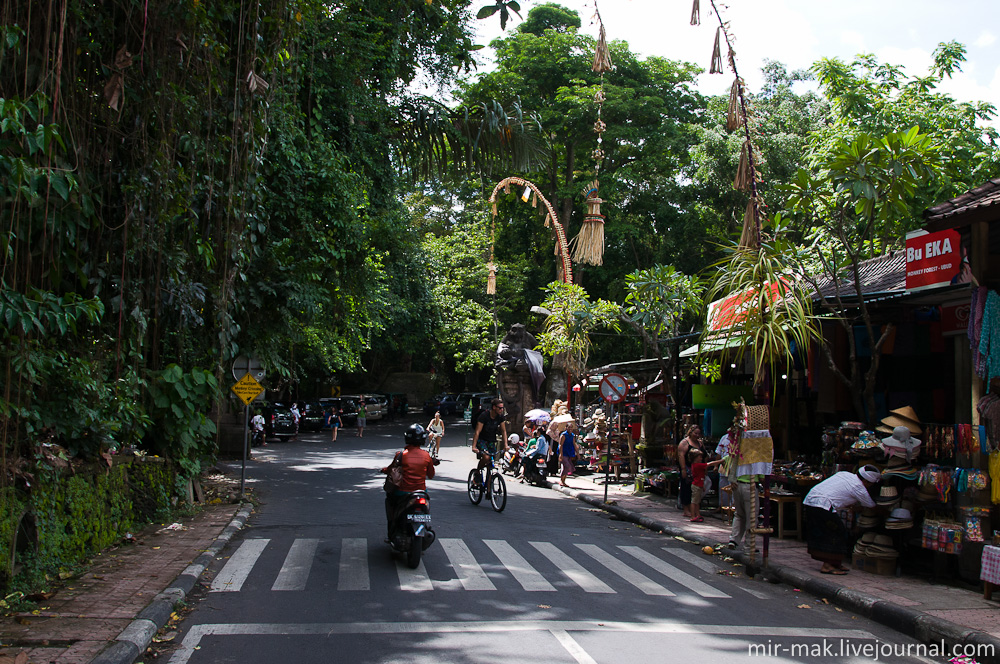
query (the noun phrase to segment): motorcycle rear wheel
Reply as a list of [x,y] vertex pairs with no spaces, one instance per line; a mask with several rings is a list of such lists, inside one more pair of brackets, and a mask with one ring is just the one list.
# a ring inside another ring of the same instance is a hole
[[410,545],[406,555],[407,566],[412,569],[415,569],[419,566],[423,547],[422,537],[410,537]]
[[480,479],[480,474],[479,470],[474,468],[470,472],[468,478],[468,493],[470,500],[473,504],[478,505],[482,500],[484,489],[481,485],[476,483]]

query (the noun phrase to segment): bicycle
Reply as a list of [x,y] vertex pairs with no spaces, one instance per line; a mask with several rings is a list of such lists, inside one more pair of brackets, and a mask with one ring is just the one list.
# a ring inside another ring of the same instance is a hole
[[505,482],[500,472],[495,465],[493,455],[480,452],[480,456],[485,454],[488,459],[488,464],[484,469],[474,468],[470,471],[468,478],[468,494],[472,503],[477,505],[481,502],[484,493],[489,496],[491,505],[496,512],[502,512],[506,505],[507,495]]

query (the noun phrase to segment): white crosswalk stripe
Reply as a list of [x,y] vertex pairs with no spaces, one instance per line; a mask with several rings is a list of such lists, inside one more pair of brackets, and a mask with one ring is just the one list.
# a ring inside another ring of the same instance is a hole
[[731,598],[728,594],[716,589],[708,584],[651,554],[635,546],[628,546],[620,545],[619,548],[633,556],[674,581],[688,588],[702,597],[711,598]]
[[490,548],[504,566],[521,585],[525,591],[555,591],[556,589],[507,542],[503,540],[484,540],[485,544]]
[[460,539],[440,539],[440,544],[456,572],[464,589],[469,591],[496,590],[496,588],[478,563],[466,544]]
[[559,570],[582,589],[587,592],[594,593],[605,593],[612,594],[616,591],[588,571],[584,567],[550,543],[544,542],[529,542],[534,547],[556,566]]
[[246,539],[227,562],[211,584],[211,592],[239,592],[270,539]]
[[338,590],[347,591],[355,591],[370,590],[370,581],[368,565],[368,550],[366,538],[344,538],[342,542],[338,581]]
[[416,569],[411,569],[401,560],[396,559],[396,566],[401,590],[409,592],[419,592],[430,591],[434,589],[433,585],[422,560]]
[[[525,592],[556,592],[555,577],[560,577],[563,590],[570,589],[565,580],[587,593],[614,594],[621,591],[623,582],[649,596],[667,597],[681,603],[702,602],[697,606],[707,606],[702,598],[730,599],[730,595],[682,569],[685,565],[711,575],[717,571],[716,565],[687,550],[662,547],[663,554],[630,545],[606,546],[576,543],[573,547],[559,546],[550,542],[526,542],[516,547],[507,540],[480,540],[486,546],[459,538],[441,538],[436,547],[429,548],[417,569],[409,569],[400,557],[394,557],[398,586],[384,576],[389,556],[380,546],[370,550],[367,538],[342,538],[339,563],[335,569],[315,565],[321,539],[297,538],[292,541],[271,587],[272,591],[307,591],[312,576],[317,587],[326,585],[335,573],[337,591],[371,591],[374,586],[385,588],[386,582],[404,592],[451,591],[497,591],[503,579],[516,581]],[[242,543],[223,566],[211,584],[212,592],[237,592],[242,589],[258,563],[269,560],[268,570],[279,554],[266,538],[249,538]],[[535,563],[530,563],[520,551],[529,545],[534,549]],[[673,587],[671,583],[683,586],[685,593]],[[664,559],[673,557],[676,565]],[[618,590],[609,583],[618,583]],[[370,569],[370,557],[375,567]]]
[[648,595],[661,596],[675,596],[675,594],[638,572],[610,554],[595,545],[587,544],[575,544],[579,549],[620,577]]
[[286,557],[283,565],[272,587],[273,591],[300,591],[305,589],[308,577],[319,541],[318,539],[295,539]]

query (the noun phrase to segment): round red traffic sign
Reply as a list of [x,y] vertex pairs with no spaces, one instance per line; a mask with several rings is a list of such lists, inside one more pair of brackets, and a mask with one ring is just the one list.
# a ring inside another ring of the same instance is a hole
[[601,381],[599,387],[599,391],[602,397],[606,401],[613,404],[619,403],[623,401],[628,389],[628,384],[626,379],[619,374],[612,373],[604,376]]

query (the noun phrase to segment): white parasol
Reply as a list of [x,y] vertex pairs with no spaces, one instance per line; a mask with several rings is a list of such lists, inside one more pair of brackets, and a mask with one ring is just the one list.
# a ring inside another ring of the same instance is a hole
[[547,423],[551,418],[550,412],[540,409],[533,409],[524,414],[525,419],[535,423]]

